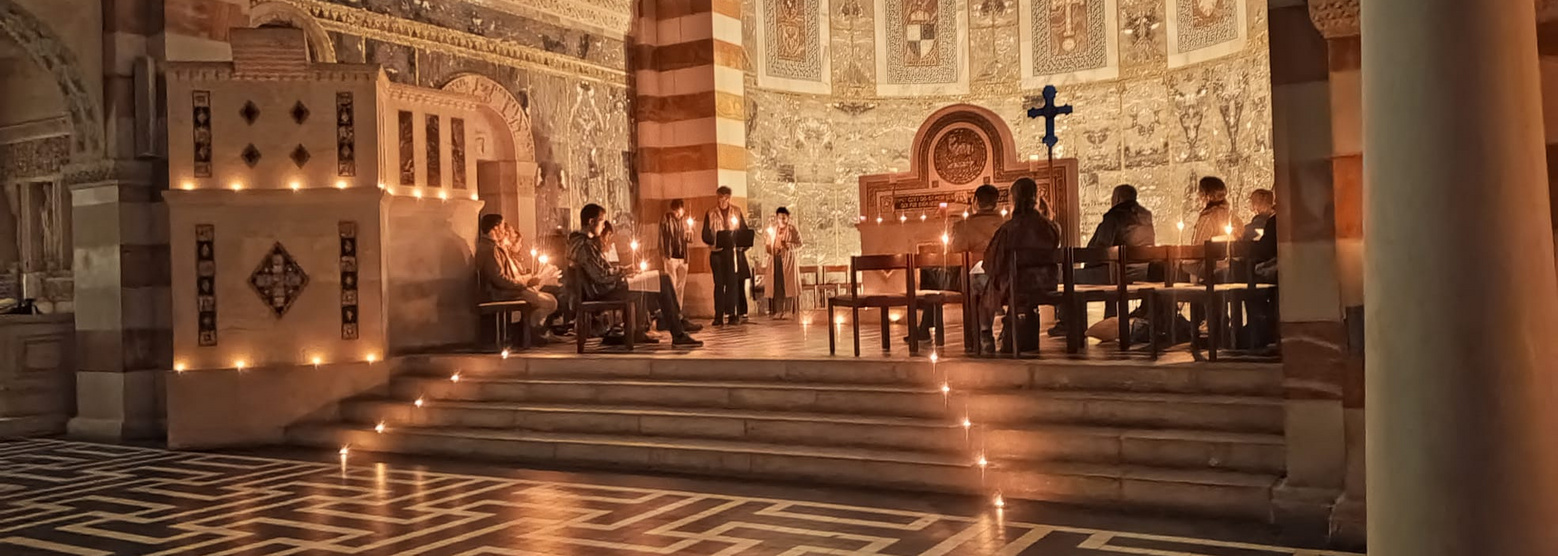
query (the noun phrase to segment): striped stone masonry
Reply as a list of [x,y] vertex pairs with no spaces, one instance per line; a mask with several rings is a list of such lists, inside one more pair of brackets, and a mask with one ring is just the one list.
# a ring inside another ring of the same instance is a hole
[[[737,0],[641,0],[630,64],[636,89],[637,167],[640,190],[640,238],[657,238],[655,228],[671,199],[686,199],[690,216],[699,217],[714,204],[714,192],[720,185],[731,187],[735,204],[744,207],[747,194],[744,79],[746,56],[743,44],[740,4]],[[686,310],[694,316],[712,313],[707,252],[696,241],[688,260],[691,272]],[[650,250],[659,249],[654,240],[643,242]]]

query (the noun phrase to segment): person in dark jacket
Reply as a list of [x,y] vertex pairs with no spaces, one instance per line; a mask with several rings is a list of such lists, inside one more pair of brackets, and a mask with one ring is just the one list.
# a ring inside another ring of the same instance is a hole
[[[676,303],[675,290],[667,274],[659,273],[660,284],[658,294],[652,299],[629,290],[628,279],[639,270],[633,267],[621,267],[608,261],[603,252],[599,238],[605,227],[605,208],[595,204],[588,204],[580,211],[581,230],[573,232],[568,238],[568,263],[572,273],[570,279],[578,281],[577,287],[583,301],[614,300],[630,300],[637,303],[637,337],[634,342],[653,343],[648,336],[650,308],[650,301],[657,301],[662,317],[673,336],[672,346],[685,347],[698,347],[704,344],[689,335],[682,326],[680,306]],[[582,328],[575,333],[587,333]],[[581,328],[587,323],[578,323]]]
[[[1088,242],[1087,248],[1130,247],[1150,247],[1156,244],[1153,216],[1152,212],[1138,203],[1138,192],[1132,185],[1124,184],[1115,187],[1112,194],[1112,208],[1105,213]],[[1102,264],[1092,264],[1075,272],[1075,279],[1077,284],[1113,284],[1113,278],[1110,274],[1110,266]],[[1133,281],[1147,280],[1149,271],[1149,264],[1131,264],[1126,269],[1126,277]],[[1063,307],[1056,307],[1057,323],[1049,331],[1050,336],[1063,336],[1066,330],[1065,323],[1066,315]],[[1115,310],[1114,305],[1107,305],[1105,316],[1114,316]]]
[[742,290],[743,276],[751,273],[745,259],[745,249],[716,246],[717,234],[723,231],[740,232],[749,229],[742,210],[731,203],[732,189],[721,185],[716,191],[716,206],[706,212],[702,229],[702,241],[710,247],[710,265],[714,283],[714,327],[739,324],[742,313],[741,306],[745,296]]
[[1260,239],[1268,219],[1275,217],[1275,195],[1270,189],[1256,189],[1250,193],[1248,201],[1249,208],[1253,216],[1251,220],[1244,228],[1242,239],[1246,241],[1256,241]]
[[[1058,249],[1060,242],[1060,227],[1038,208],[1037,184],[1030,178],[1021,178],[1014,183],[1011,189],[1013,211],[1009,220],[998,229],[985,252],[985,268],[990,280],[981,299],[984,311],[979,318],[989,320],[1008,301],[1014,287],[1021,301],[1022,296],[1054,291],[1057,285],[1058,269],[1053,266],[1039,266],[1022,269],[1015,283],[1011,278],[1014,250],[1037,251]],[[1014,339],[1018,345],[1025,345],[1030,338],[1018,337],[1023,330],[1038,330],[1039,313],[1031,306],[1009,308],[1028,319],[1029,325],[1003,329],[999,342],[1003,351],[1011,349]]]

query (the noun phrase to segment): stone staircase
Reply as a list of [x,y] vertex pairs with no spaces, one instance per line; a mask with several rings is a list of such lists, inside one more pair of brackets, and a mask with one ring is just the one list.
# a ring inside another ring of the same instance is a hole
[[402,372],[382,391],[342,402],[335,421],[302,423],[288,429],[292,443],[317,447],[465,457],[565,466],[587,466],[966,493],[1084,504],[1132,507],[1270,519],[1272,489],[1285,472],[1280,366],[1242,363],[1166,365],[1124,362],[959,362],[824,360],[698,360],[659,358],[499,358],[491,356],[425,356],[398,360]]

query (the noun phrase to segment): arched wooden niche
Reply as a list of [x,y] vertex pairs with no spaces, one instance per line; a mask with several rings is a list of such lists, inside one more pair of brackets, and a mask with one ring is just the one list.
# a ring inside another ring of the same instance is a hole
[[937,244],[950,219],[960,218],[963,210],[972,210],[973,190],[987,183],[1002,190],[1002,205],[1007,205],[1010,184],[1020,177],[1032,177],[1038,182],[1042,197],[1050,204],[1072,246],[1077,244],[1079,231],[1077,225],[1078,165],[1075,159],[1058,159],[1049,171],[1045,160],[1018,153],[1010,130],[998,115],[983,107],[959,103],[936,111],[923,122],[910,149],[911,157],[908,171],[860,176],[859,181],[861,208],[864,221],[859,224],[865,253],[903,252],[903,242],[908,241],[920,246]]

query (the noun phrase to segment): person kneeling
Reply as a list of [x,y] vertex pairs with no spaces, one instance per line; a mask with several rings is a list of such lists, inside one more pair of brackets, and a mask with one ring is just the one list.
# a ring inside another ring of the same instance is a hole
[[[636,342],[653,343],[648,337],[650,308],[646,297],[630,290],[628,280],[638,270],[631,267],[623,268],[608,262],[599,237],[605,226],[605,208],[595,204],[589,204],[582,209],[580,215],[582,229],[571,233],[568,238],[569,263],[575,269],[574,278],[579,281],[578,289],[584,301],[629,300],[637,304]],[[689,335],[682,325],[680,307],[676,301],[674,285],[666,274],[660,272],[659,289],[655,297],[664,321],[672,333],[674,346],[699,347],[704,343]],[[576,326],[585,327],[587,323],[576,323]],[[585,333],[583,327],[575,333]]]

